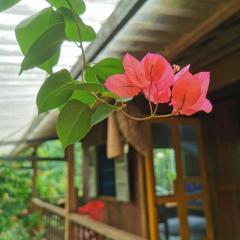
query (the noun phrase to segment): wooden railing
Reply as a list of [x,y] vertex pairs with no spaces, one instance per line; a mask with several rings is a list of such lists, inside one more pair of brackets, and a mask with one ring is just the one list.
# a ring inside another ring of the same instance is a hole
[[[59,219],[64,219],[68,218],[68,220],[72,222],[74,227],[73,226],[74,231],[72,240],[129,240],[147,240],[136,235],[130,233],[110,226],[103,223],[94,221],[87,216],[85,216],[73,213],[68,214],[64,209],[45,202],[41,200],[35,198],[31,201],[37,208],[43,212],[51,213],[51,214],[59,217]],[[56,230],[50,231],[49,230],[50,234],[54,234],[54,238],[49,238],[49,236],[46,236],[46,239],[62,240],[64,235],[64,231],[59,234],[60,229]],[[60,220],[58,227],[62,224],[62,220]],[[46,226],[50,227],[51,225]]]

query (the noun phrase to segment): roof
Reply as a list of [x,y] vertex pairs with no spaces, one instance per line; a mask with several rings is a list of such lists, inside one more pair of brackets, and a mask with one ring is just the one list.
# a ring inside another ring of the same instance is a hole
[[[239,0],[229,0],[225,1],[209,0],[196,1],[188,0],[168,0],[128,1],[122,0],[99,33],[99,38],[85,50],[88,61],[96,61],[104,57],[111,56],[122,57],[127,51],[140,58],[147,52],[158,52],[166,56],[173,62],[185,63],[191,60],[193,56],[200,63],[206,60],[209,55],[208,51],[211,47],[207,46],[215,43],[219,40],[228,42],[229,36],[222,37],[221,33],[213,33],[217,28],[220,32],[228,29],[228,26],[222,27],[223,22],[231,21],[231,16],[239,16],[240,4]],[[72,71],[76,74],[82,70],[78,67],[83,64],[80,58]],[[224,44],[218,44],[218,49],[214,54],[219,51]],[[211,36],[215,36],[214,42]],[[52,129],[55,129],[53,121]],[[236,32],[235,41],[238,34]],[[30,135],[36,137],[39,135]],[[38,132],[42,132],[38,128]]]
[[[23,73],[20,77],[18,75],[23,57],[15,37],[14,28],[20,21],[36,13],[40,10],[49,6],[46,1],[42,0],[34,1],[34,3],[30,0],[22,0],[12,8],[0,13],[0,143],[4,141],[16,141],[20,140],[31,125],[33,120],[37,118],[37,112],[35,100],[38,91],[46,76],[45,72],[38,69],[34,69]],[[119,1],[120,0],[85,0],[87,10],[82,17],[86,24],[92,25],[97,32],[98,32],[102,25],[112,12]],[[74,43],[67,42],[63,44],[61,51],[61,56],[58,65],[54,68],[55,71],[61,68],[66,68],[70,70],[77,61],[81,52]],[[10,151],[15,145],[5,145],[0,148],[1,153]],[[87,47],[88,43],[84,45]]]

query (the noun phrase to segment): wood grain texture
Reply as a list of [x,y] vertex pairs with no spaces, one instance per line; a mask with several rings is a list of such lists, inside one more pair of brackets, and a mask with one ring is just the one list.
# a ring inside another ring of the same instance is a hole
[[[104,200],[105,206],[105,218],[104,223],[116,228],[123,230],[142,237],[148,237],[148,230],[146,212],[145,185],[143,178],[144,178],[143,163],[136,152],[132,150],[129,158],[129,162],[131,197],[131,202],[126,203],[118,201],[112,198],[99,196],[98,199]],[[87,150],[89,146],[106,143],[106,122],[103,122],[95,127],[88,135],[84,140],[83,143],[84,152],[86,153],[85,160],[88,164],[88,152]],[[88,172],[88,167],[87,163],[84,167],[83,172]],[[88,190],[84,188],[84,192],[88,193]],[[87,184],[84,184],[85,188],[87,188]]]
[[213,113],[208,116],[205,116],[203,120],[204,126],[204,139],[207,161],[208,179],[210,180],[212,207],[214,225],[217,239],[222,240],[235,240],[240,238],[240,230],[239,226],[240,218],[240,160],[240,120],[239,111],[237,111],[239,104],[235,101],[229,101],[227,102],[223,102],[215,105]]

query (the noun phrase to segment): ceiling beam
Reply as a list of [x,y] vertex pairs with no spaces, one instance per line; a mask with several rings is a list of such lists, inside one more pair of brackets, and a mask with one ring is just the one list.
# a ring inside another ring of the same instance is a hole
[[175,42],[168,45],[167,45],[163,51],[163,54],[167,57],[172,60],[173,59],[178,55],[189,47],[220,24],[226,20],[240,10],[240,1],[238,0],[234,0],[230,1],[223,1],[209,17],[209,18],[205,19],[197,26],[192,29],[192,30],[185,33]]
[[[119,3],[112,14],[102,26],[100,30],[97,35],[97,39],[86,48],[85,54],[88,62],[93,60],[102,50],[113,38],[140,8],[145,2],[148,2],[145,0],[123,0],[119,2]],[[83,64],[83,63],[82,59],[79,59],[76,63],[72,69],[72,75],[75,77],[79,76],[82,70]]]

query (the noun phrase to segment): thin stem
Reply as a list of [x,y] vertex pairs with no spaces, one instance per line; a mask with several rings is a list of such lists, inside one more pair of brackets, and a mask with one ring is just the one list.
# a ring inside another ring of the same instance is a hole
[[[152,82],[152,78],[150,84],[149,93],[148,102],[149,104],[151,117],[153,114],[154,116],[153,111],[152,105],[150,100],[151,94]],[[153,66],[152,65],[150,72],[150,77],[151,79],[152,70],[153,70]]]
[[82,41],[82,37],[80,28],[78,22],[78,18],[77,20],[76,15],[74,11],[73,7],[70,2],[69,0],[66,0],[68,4],[72,11],[72,13],[75,19],[77,27],[78,35],[79,35],[80,47],[78,44],[77,46],[81,48],[82,55],[83,61],[83,68],[85,69],[87,65],[87,63],[84,49]]
[[124,115],[134,120],[139,121],[144,121],[152,119],[165,118],[169,117],[174,116],[171,112],[171,114],[161,115],[152,115],[145,117],[140,118],[129,115],[129,114],[122,110],[120,110]]
[[152,116],[153,114],[154,116],[153,111],[152,105],[150,99],[148,99],[149,106],[150,110],[150,115]]
[[156,115],[158,108],[159,104],[157,104],[154,111],[153,115]]
[[90,93],[98,100],[103,103],[108,103],[103,99],[101,99],[101,98],[97,96],[98,95],[92,92]]

